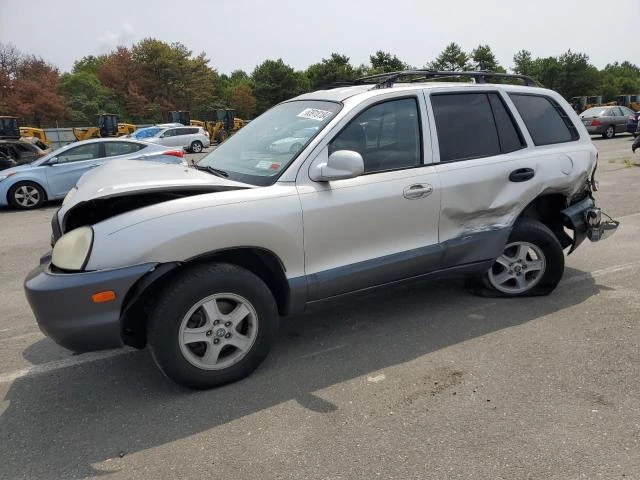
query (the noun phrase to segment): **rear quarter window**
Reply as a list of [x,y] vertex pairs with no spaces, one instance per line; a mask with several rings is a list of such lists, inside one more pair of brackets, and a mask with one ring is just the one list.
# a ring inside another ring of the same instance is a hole
[[579,139],[579,135],[572,121],[562,107],[552,98],[540,95],[530,94],[512,94],[509,95],[521,116],[536,146],[555,144],[575,141]]

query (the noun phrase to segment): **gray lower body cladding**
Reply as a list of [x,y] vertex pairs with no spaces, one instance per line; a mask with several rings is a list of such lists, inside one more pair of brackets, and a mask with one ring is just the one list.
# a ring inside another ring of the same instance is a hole
[[[131,286],[143,276],[156,267],[155,263],[138,265],[125,268],[93,272],[71,273],[52,273],[49,263],[43,263],[28,274],[24,285],[27,298],[41,330],[57,343],[71,350],[78,352],[115,348],[123,346],[120,322],[122,304]],[[92,294],[110,289],[116,293],[116,300],[104,303],[93,303]]]
[[[500,228],[472,233],[434,245],[415,249],[386,256],[313,274],[307,277],[308,293],[307,301],[315,301],[338,295],[438,272],[445,273],[447,269],[452,269],[452,275],[459,275],[459,267],[466,265],[484,268],[483,262],[488,261],[493,262],[502,252],[512,228]],[[291,302],[297,304],[301,302]]]

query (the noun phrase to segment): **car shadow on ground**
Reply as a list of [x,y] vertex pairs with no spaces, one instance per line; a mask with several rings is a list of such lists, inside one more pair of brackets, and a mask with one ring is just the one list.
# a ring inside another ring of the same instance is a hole
[[[146,350],[16,380],[5,395],[5,410],[0,417],[0,477],[39,479],[83,478],[107,473],[96,469],[93,465],[118,456],[122,452],[133,453],[182,439],[291,400],[315,412],[328,414],[341,408],[313,394],[327,387],[410,361],[451,345],[525,323],[581,303],[602,289],[588,273],[567,269],[564,278],[574,277],[547,297],[512,299],[483,299],[468,293],[459,281],[433,282],[391,289],[379,295],[350,301],[283,321],[279,339],[267,360],[254,374],[244,380],[213,390],[197,392],[182,388],[165,379],[155,367]],[[37,356],[44,340],[25,349],[26,359]]]

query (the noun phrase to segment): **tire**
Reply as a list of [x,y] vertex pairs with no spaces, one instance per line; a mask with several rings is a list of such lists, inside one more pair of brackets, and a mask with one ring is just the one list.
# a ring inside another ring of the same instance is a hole
[[167,377],[184,386],[196,389],[207,389],[239,380],[247,376],[259,366],[266,357],[276,338],[279,320],[276,303],[270,290],[262,280],[248,270],[230,264],[210,263],[185,270],[163,289],[148,322],[147,339],[154,360],[160,369]]
[[199,141],[195,141],[191,143],[190,148],[191,152],[195,153],[199,153],[202,152],[203,148],[203,144]]
[[218,144],[220,144],[226,140],[227,136],[227,132],[224,130],[219,130],[217,134],[216,135],[216,140]]
[[550,294],[557,286],[563,276],[565,262],[564,253],[560,243],[554,234],[548,227],[536,220],[525,218],[516,223],[510,235],[502,255],[496,261],[489,270],[480,276],[472,279],[468,286],[473,292],[482,296],[495,297],[510,297],[541,296]]
[[603,133],[603,135],[602,133],[603,138],[610,139],[614,138],[615,134],[615,128],[613,125],[609,125]]
[[11,187],[8,193],[8,202],[12,207],[23,210],[29,210],[38,208],[43,204],[46,199],[46,194],[43,188],[35,182],[24,181],[17,183]]

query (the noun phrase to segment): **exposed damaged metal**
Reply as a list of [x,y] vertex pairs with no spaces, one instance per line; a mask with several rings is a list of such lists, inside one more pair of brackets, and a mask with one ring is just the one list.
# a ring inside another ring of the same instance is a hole
[[85,225],[93,225],[105,220],[130,211],[140,209],[148,206],[192,196],[224,191],[237,190],[242,187],[216,186],[211,185],[195,188],[175,188],[168,190],[132,192],[125,194],[98,198],[80,203],[67,212],[62,222],[62,233],[66,232]]

